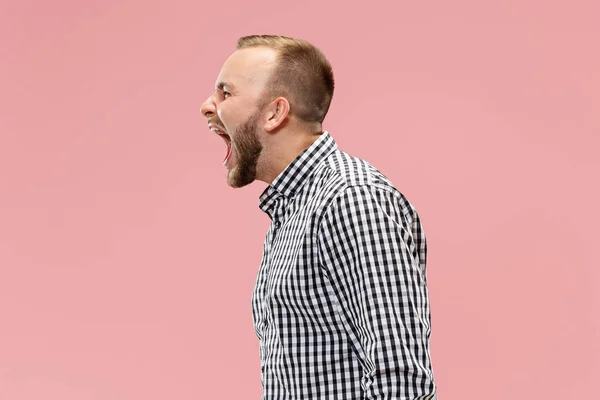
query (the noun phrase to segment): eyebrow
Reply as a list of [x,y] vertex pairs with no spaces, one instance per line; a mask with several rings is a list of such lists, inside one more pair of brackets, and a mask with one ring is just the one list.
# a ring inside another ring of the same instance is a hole
[[226,85],[230,90],[234,90],[234,85],[230,83],[221,81],[216,86],[217,89],[222,91]]

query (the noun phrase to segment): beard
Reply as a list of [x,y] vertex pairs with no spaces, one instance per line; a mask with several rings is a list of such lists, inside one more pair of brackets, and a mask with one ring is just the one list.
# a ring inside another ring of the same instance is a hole
[[257,171],[257,163],[263,148],[258,136],[258,123],[260,115],[260,109],[235,129],[235,134],[232,138],[232,151],[235,149],[237,161],[236,165],[228,172],[228,185],[234,188],[241,188],[251,183],[256,179]]

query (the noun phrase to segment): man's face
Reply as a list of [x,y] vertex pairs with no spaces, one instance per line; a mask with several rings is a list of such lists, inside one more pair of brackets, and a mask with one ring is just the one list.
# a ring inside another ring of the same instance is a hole
[[273,50],[265,48],[252,48],[235,51],[227,60],[223,66],[216,82],[215,91],[202,105],[201,109],[202,113],[207,119],[211,131],[222,136],[227,146],[227,156],[224,162],[228,170],[228,185],[238,188],[252,183],[256,178],[263,146],[260,138],[264,133],[262,126],[262,106],[264,102],[264,89],[274,65],[276,55]]

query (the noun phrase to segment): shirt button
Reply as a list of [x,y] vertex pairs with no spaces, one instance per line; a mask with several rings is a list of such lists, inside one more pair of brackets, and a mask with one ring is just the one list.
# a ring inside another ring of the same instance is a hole
[[275,223],[275,227],[276,229],[280,228],[281,224],[281,223],[280,221],[276,221]]

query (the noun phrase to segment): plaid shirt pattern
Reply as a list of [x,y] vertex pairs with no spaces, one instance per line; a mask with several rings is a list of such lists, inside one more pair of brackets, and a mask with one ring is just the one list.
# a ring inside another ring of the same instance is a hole
[[340,151],[333,137],[326,131],[304,151],[264,190],[259,199],[259,208],[270,216],[271,223],[266,236],[261,263],[252,296],[252,311],[255,330],[260,342],[262,400],[398,400],[437,399],[429,351],[430,313],[426,277],[426,240],[417,211],[383,174],[367,162]]

